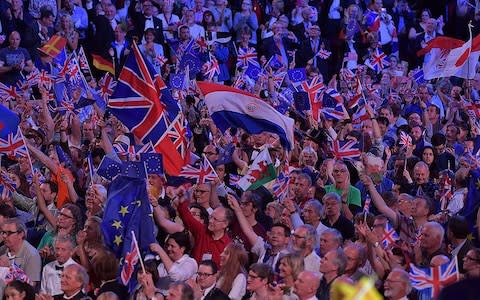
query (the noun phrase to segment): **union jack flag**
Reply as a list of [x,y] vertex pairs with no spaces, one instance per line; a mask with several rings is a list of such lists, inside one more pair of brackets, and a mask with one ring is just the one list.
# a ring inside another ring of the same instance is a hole
[[247,66],[250,64],[259,65],[257,55],[255,48],[251,47],[247,47],[246,49],[244,48],[238,48],[237,65],[236,63],[237,68],[249,67]]
[[236,174],[229,174],[229,185],[233,187],[240,188],[240,186],[238,186],[238,181],[240,180],[241,176]]
[[325,118],[333,120],[344,120],[349,119],[349,115],[347,111],[345,109],[343,104],[339,103],[338,103],[333,107],[322,107],[321,111],[325,117]]
[[124,256],[123,264],[120,276],[123,284],[127,286],[135,270],[135,267],[138,262],[140,258],[140,253],[138,252],[138,248],[135,242],[135,239],[132,238],[131,243],[130,251],[126,253],[125,258]]
[[100,80],[98,84],[99,88],[99,93],[102,98],[106,101],[108,101],[109,97],[112,95],[117,84],[112,75],[108,72],[105,73],[105,74]]
[[13,261],[11,266],[10,267],[8,272],[5,277],[5,283],[8,284],[13,281],[16,280],[27,283],[27,284],[31,284],[31,282],[24,270],[23,270]]
[[384,234],[381,244],[382,242],[382,246],[385,248],[399,240],[399,237],[395,230],[391,225],[388,221],[384,229]]
[[280,172],[273,185],[272,186],[273,195],[277,200],[282,201],[287,197],[288,197],[289,189],[290,179],[288,171],[289,167],[288,166],[288,162],[286,162],[286,164],[282,171]]
[[182,158],[183,157],[186,158],[188,150],[189,139],[191,138],[191,133],[188,128],[188,125],[186,124],[186,120],[183,115],[179,115],[170,125],[167,131],[166,135]]
[[133,145],[127,146],[122,143],[116,143],[112,145],[114,149],[118,155],[126,156],[129,161],[136,161],[140,159],[140,154],[145,153],[153,153],[155,152],[153,146],[151,142],[148,143],[144,145]]
[[3,171],[0,171],[0,194],[3,198],[7,198],[14,192],[16,188],[16,184],[12,181],[7,172]]
[[386,67],[390,65],[387,55],[381,50],[377,47],[374,52],[370,54],[370,58],[365,59],[365,65],[378,73],[379,73]]
[[352,80],[355,76],[355,75],[350,69],[346,68],[342,68],[339,73],[340,77],[346,81],[348,81]]
[[7,101],[11,99],[15,99],[19,97],[20,96],[20,92],[15,85],[8,86],[4,85],[6,84],[0,83],[0,97]]
[[287,73],[288,72],[277,72],[272,75],[272,78],[275,89],[277,89],[278,90],[282,85],[285,77]]
[[34,68],[30,73],[26,75],[25,80],[28,85],[32,86],[38,84],[38,82],[40,74],[39,70],[36,68]]
[[369,119],[369,116],[367,112],[365,107],[360,107],[352,116],[352,123],[354,126],[355,127],[359,127],[362,122]]
[[51,89],[52,85],[52,79],[50,75],[46,70],[42,70],[39,75],[38,82],[38,86],[41,87],[45,88],[48,92]]
[[155,65],[162,67],[168,60],[167,58],[161,55],[157,54],[154,59],[154,61],[153,59]]
[[459,280],[458,263],[456,257],[449,262],[436,267],[426,268],[421,268],[414,265],[410,263],[410,271],[409,275],[413,288],[420,290],[426,290],[427,294],[429,291],[432,298],[436,298],[439,294],[442,288],[458,281]]
[[348,109],[351,109],[362,104],[361,100],[363,99],[363,91],[361,83],[359,78],[357,76],[355,82],[355,83],[353,86],[353,92],[347,104]]
[[323,94],[328,96],[336,100],[338,104],[339,103],[343,103],[343,99],[342,97],[336,89],[331,88],[327,88],[327,89],[323,91]]
[[347,141],[343,141],[335,140],[334,142],[333,140],[332,148],[333,154],[336,159],[359,159],[361,153],[359,149],[359,143],[352,140]]
[[320,57],[322,59],[327,59],[331,56],[331,52],[323,48],[321,49],[317,52],[316,56]]
[[17,129],[16,133],[11,132],[4,138],[0,138],[0,153],[6,153],[9,158],[14,159],[20,157],[27,157],[27,151],[21,132]]
[[401,130],[400,137],[400,141],[399,143],[407,148],[411,147],[412,145],[412,140],[411,136],[406,133],[402,131]]
[[204,76],[206,76],[210,82],[211,81],[212,81],[214,77],[219,75],[220,74],[220,70],[218,62],[216,58],[210,53],[210,60],[204,64],[203,69]]
[[315,120],[319,120],[319,112],[322,106],[322,102],[320,96],[321,92],[325,89],[325,86],[321,80],[319,76],[315,76],[310,82],[304,81],[298,86],[299,90],[305,91],[308,95],[308,97],[312,111],[312,115]]
[[204,37],[198,37],[194,42],[193,46],[192,44],[192,49],[196,50],[199,52],[203,53],[207,52],[208,48],[208,44]]
[[187,165],[183,167],[181,173],[180,171],[180,176],[183,177],[193,179],[199,184],[201,184],[215,180],[218,177],[214,169],[206,157],[204,157],[200,164],[198,168],[191,165]]
[[183,165],[184,157],[179,157],[174,145],[166,137],[168,126],[168,122],[175,119],[179,114],[180,109],[177,103],[172,97],[161,77],[156,72],[152,65],[144,59],[136,44],[134,42],[133,49],[128,56],[119,77],[116,89],[108,102],[109,109],[137,138],[145,144],[151,141],[154,146],[155,150],[163,155],[166,172],[172,175],[178,173]]
[[376,32],[379,30],[380,26],[380,15],[376,12],[371,10],[367,12],[365,16],[365,24],[370,32]]

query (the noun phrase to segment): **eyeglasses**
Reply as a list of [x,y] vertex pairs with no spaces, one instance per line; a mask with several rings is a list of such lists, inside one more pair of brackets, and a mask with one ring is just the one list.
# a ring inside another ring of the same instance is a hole
[[218,153],[214,152],[203,152],[203,154],[208,155],[215,155]]
[[197,276],[200,277],[206,277],[214,275],[214,274],[199,272],[197,272]]
[[62,212],[60,212],[60,216],[65,217],[70,219],[74,219],[74,217],[72,216],[70,216]]
[[224,222],[227,220],[221,220],[216,218],[215,216],[211,215],[209,217],[210,220],[214,220],[216,222]]
[[252,274],[249,273],[248,276],[248,278],[255,279],[260,278],[260,276]]
[[20,232],[18,231],[0,231],[0,235],[3,235],[12,236],[10,235]]
[[209,192],[209,190],[202,190],[196,189],[192,192],[196,193],[200,193],[201,194]]
[[301,236],[297,234],[295,234],[291,235],[297,239],[305,239],[306,237],[305,236]]
[[480,262],[480,259],[478,259],[467,255],[463,258],[477,262]]
[[334,168],[333,173],[345,173],[348,171],[345,169],[335,169]]

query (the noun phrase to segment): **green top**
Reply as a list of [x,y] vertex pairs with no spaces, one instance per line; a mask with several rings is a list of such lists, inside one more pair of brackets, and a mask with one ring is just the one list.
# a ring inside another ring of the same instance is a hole
[[[349,190],[347,196],[347,204],[350,205],[355,205],[361,207],[361,195],[360,190],[355,187],[351,185],[349,185]],[[336,193],[340,196],[342,196],[343,190],[341,189],[337,189],[334,184],[330,184],[332,185],[327,185],[325,186],[325,190],[327,193],[332,192]]]
[[50,230],[45,233],[38,245],[37,250],[40,250],[46,246],[53,247],[53,242],[56,236],[56,232],[52,230]]

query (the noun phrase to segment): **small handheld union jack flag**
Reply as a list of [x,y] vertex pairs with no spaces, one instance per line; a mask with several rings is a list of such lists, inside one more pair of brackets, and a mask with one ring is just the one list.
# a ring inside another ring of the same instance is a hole
[[20,157],[27,157],[27,150],[22,136],[20,130],[17,130],[16,133],[11,132],[4,138],[0,138],[0,154],[5,153],[9,158],[14,159]]
[[207,77],[209,81],[212,81],[214,77],[220,75],[220,70],[218,62],[216,58],[210,53],[210,60],[204,64],[203,69],[204,76]]
[[10,178],[8,173],[4,171],[0,171],[0,194],[2,198],[8,198],[14,191],[15,193],[16,185]]
[[112,75],[108,72],[100,79],[100,80],[98,84],[99,88],[99,93],[101,97],[107,101],[108,101],[109,97],[112,95],[117,84]]
[[7,284],[15,280],[16,280],[27,283],[27,284],[31,284],[31,282],[24,270],[23,270],[13,261],[12,265],[11,265],[7,274],[6,275],[4,280],[6,284]]
[[412,146],[412,140],[411,136],[406,133],[402,131],[400,134],[400,145],[405,146],[407,148],[413,147]]
[[331,52],[323,48],[319,50],[316,55],[317,56],[322,59],[327,59],[331,56]]
[[125,257],[124,258],[120,276],[123,284],[127,286],[129,282],[132,277],[135,270],[135,267],[141,258],[140,259],[140,254],[138,248],[138,246],[136,240],[135,235],[132,231],[132,235],[130,251],[126,253]]
[[384,229],[384,236],[382,242],[381,242],[383,247],[385,248],[399,240],[399,237],[395,230],[391,225],[388,221]]
[[259,65],[257,57],[257,52],[256,54],[255,48],[251,47],[243,48],[240,47],[238,50],[237,63],[236,65],[238,69],[239,68],[247,67],[250,64]]
[[370,58],[366,59],[365,61],[365,65],[378,73],[380,72],[386,67],[390,65],[390,63],[387,56],[383,51],[376,47],[375,51],[370,54]]
[[200,164],[198,168],[191,165],[188,165],[182,168],[180,175],[182,177],[193,179],[198,183],[204,183],[215,180],[218,177],[214,169],[206,157],[204,157]]
[[420,290],[424,290],[428,293],[429,291],[432,299],[438,296],[442,288],[459,280],[458,266],[457,257],[455,256],[451,261],[440,266],[428,268],[421,268],[414,265],[410,263],[410,271],[409,275],[413,288]]
[[348,141],[343,141],[335,140],[332,145],[332,150],[335,158],[338,159],[359,159],[361,152],[359,149],[359,143],[352,140]]

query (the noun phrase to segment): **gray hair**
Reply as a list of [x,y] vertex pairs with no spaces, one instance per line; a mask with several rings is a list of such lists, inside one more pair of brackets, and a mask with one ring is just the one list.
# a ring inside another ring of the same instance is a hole
[[9,219],[5,219],[3,223],[3,225],[8,224],[14,224],[17,232],[23,232],[24,236],[24,240],[26,237],[26,227],[22,220],[21,220],[18,218],[11,218]]
[[344,249],[339,248],[335,250],[331,250],[335,252],[335,257],[334,264],[338,266],[337,273],[337,275],[341,275],[344,274],[346,267],[347,261],[347,257],[343,250]]
[[317,215],[321,217],[320,218],[323,216],[324,210],[323,205],[316,199],[310,199],[312,200],[308,200],[305,204],[305,208],[308,205],[310,205],[314,210]]
[[440,238],[440,242],[442,243],[444,238],[445,232],[444,227],[443,229],[442,225],[437,222],[433,221],[431,221],[426,223],[425,222],[424,226],[429,226],[434,232],[436,236],[436,237]]
[[297,230],[301,228],[305,228],[306,229],[306,233],[305,240],[310,240],[315,241],[316,237],[316,231],[314,227],[312,225],[308,224],[305,224],[298,227]]
[[341,198],[337,193],[333,192],[329,192],[325,194],[322,199],[322,202],[325,203],[325,201],[329,200],[330,199],[335,199],[337,203],[341,203]]
[[57,235],[54,240],[53,246],[56,242],[67,243],[69,244],[72,250],[75,248],[76,244],[72,238],[71,239],[69,235]]
[[406,284],[406,288],[405,289],[406,295],[408,295],[411,293],[412,289],[412,287],[409,275],[405,270],[397,267],[391,271],[391,273],[395,272],[399,273],[400,277],[401,280]]
[[327,234],[331,234],[334,238],[340,247],[343,243],[343,237],[341,233],[336,229],[332,228],[328,228],[322,232],[322,235]]
[[84,267],[78,264],[73,264],[66,266],[65,269],[70,269],[70,268],[74,269],[76,274],[75,277],[78,281],[82,282],[82,289],[83,289],[88,285],[89,281],[89,276],[87,272]]

